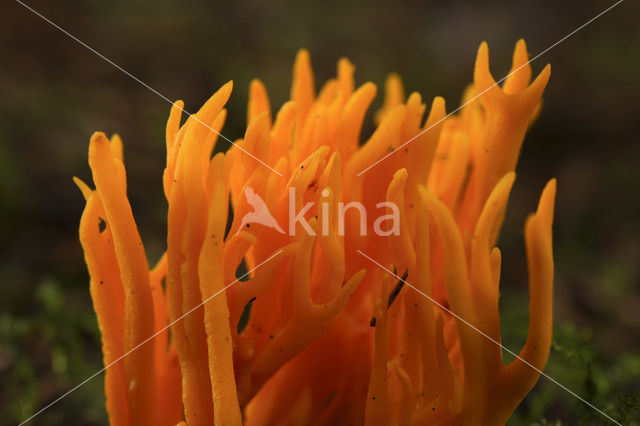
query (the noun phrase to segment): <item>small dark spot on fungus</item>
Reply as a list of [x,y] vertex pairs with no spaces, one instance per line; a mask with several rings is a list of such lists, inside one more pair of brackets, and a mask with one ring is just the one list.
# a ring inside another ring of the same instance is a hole
[[409,149],[408,148],[404,148],[404,152],[407,153],[408,153]]
[[372,400],[375,400],[377,398],[374,396],[372,396]]
[[250,226],[249,222],[248,224],[247,222],[246,227],[249,228]]
[[432,407],[432,411],[435,411],[437,409],[434,407]]
[[100,280],[99,284],[104,284],[104,281],[102,280]]
[[376,318],[375,316],[371,318],[370,323],[369,322],[370,327],[375,327],[376,325]]
[[270,334],[269,337],[269,339],[274,339],[274,335],[272,334]]
[[98,228],[100,233],[104,232],[104,231],[106,228],[106,223],[104,219],[100,217],[99,218]]
[[300,168],[303,169],[304,169],[304,165],[301,165]]

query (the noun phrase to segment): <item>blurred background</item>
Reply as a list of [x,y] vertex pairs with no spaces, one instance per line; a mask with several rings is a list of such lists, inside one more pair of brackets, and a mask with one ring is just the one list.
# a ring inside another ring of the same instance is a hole
[[[85,201],[70,179],[75,175],[90,182],[87,154],[89,136],[96,130],[120,134],[124,141],[131,203],[152,264],[165,248],[166,206],[160,182],[165,163],[164,126],[171,105],[17,3],[7,1],[0,15],[0,347],[0,424],[16,424],[102,367],[99,337],[89,295],[87,273],[76,231]],[[521,228],[547,180],[557,176],[559,183],[554,237],[556,262],[554,342],[546,372],[624,424],[640,424],[640,124],[639,1],[626,1],[531,64],[536,75],[546,63],[552,63],[552,76],[545,94],[543,112],[525,139],[516,182],[500,243],[504,254],[501,306],[505,346],[517,352],[525,340],[528,318],[527,275]],[[235,80],[224,134],[233,140],[244,135],[248,83],[256,76],[266,83],[274,110],[287,99],[295,51],[304,46],[310,50],[318,85],[335,74],[335,62],[343,55],[355,62],[357,84],[370,80],[381,86],[387,73],[394,71],[402,75],[407,92],[418,91],[426,98],[444,95],[449,112],[457,106],[464,87],[471,81],[476,50],[482,40],[489,42],[492,71],[497,80],[508,72],[515,42],[523,36],[533,57],[611,5],[613,0],[477,2],[448,1],[368,2],[325,1],[314,5],[282,1],[229,3],[192,0],[122,1],[75,0],[60,2],[25,0],[26,3],[170,99],[183,99],[193,113],[224,81]],[[551,424],[608,424],[602,416],[543,377],[516,412],[508,425]],[[106,424],[101,374],[34,420],[33,424]]]

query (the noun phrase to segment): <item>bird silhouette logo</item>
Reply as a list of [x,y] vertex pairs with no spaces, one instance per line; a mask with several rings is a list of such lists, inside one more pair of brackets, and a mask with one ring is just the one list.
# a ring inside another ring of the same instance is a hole
[[246,187],[244,193],[248,204],[253,207],[253,211],[246,213],[242,219],[241,224],[236,234],[240,232],[246,225],[253,223],[257,223],[267,227],[272,228],[281,233],[285,233],[283,229],[278,224],[270,212],[262,198],[256,193],[252,187]]

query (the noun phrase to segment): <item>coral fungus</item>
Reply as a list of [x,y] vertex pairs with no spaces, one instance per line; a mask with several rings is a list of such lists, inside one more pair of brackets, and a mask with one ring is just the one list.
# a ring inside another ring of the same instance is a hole
[[[227,113],[224,108],[233,88],[228,82],[180,126],[183,102],[173,104],[166,128],[167,161],[162,183],[168,204],[167,250],[150,270],[126,193],[126,181],[121,139],[96,132],[91,139],[88,157],[96,190],[75,179],[87,202],[80,226],[80,238],[91,278],[90,289],[102,337],[107,411],[112,425],[335,425],[503,425],[537,380],[549,354],[552,319],[553,264],[551,234],[556,181],[549,182],[525,227],[530,293],[530,323],[527,342],[516,359],[507,365],[501,361],[499,299],[501,252],[495,245],[503,220],[522,141],[537,112],[551,70],[548,65],[533,81],[524,41],[516,43],[511,74],[500,87],[489,72],[488,47],[483,43],[478,50],[473,85],[466,90],[463,101],[471,100],[457,114],[445,116],[444,99],[436,97],[428,109],[418,92],[405,97],[402,81],[394,74],[387,79],[383,106],[374,117],[378,126],[366,142],[361,142],[362,125],[377,88],[372,82],[354,86],[354,66],[346,58],[338,61],[337,74],[316,93],[309,55],[303,49],[295,60],[290,98],[273,117],[265,86],[258,80],[251,82],[245,135],[226,152],[211,156]],[[372,212],[395,213],[390,206],[397,206],[395,232],[383,232],[390,224],[375,218]],[[270,215],[268,222],[242,222],[251,212]]]

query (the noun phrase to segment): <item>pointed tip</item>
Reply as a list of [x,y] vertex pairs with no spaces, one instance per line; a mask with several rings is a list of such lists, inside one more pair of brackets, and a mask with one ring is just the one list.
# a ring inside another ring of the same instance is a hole
[[552,178],[546,185],[541,195],[537,210],[535,214],[536,217],[541,219],[542,221],[550,226],[553,220],[553,215],[555,204],[557,185],[556,178]]
[[428,121],[430,122],[433,113],[433,121],[439,120],[446,115],[446,103],[445,99],[441,96],[437,96],[433,99]]
[[528,62],[529,58],[526,45],[524,39],[520,39],[516,44],[513,55],[512,61],[514,67],[524,66]]
[[553,178],[548,181],[543,190],[543,196],[545,196],[545,194],[549,194],[546,196],[554,199],[557,191],[557,178]]
[[223,98],[224,100],[223,104],[225,104],[228,100],[233,90],[233,82],[234,81],[230,80],[228,82],[223,85],[211,96],[207,102],[208,102],[213,99],[219,97]]
[[389,73],[388,74],[386,78],[387,81],[391,81],[396,80],[396,81],[400,80],[401,82],[401,78],[400,76],[397,72],[393,71]]
[[415,104],[419,105],[422,104],[422,97],[420,93],[415,91],[409,95],[409,96],[407,100],[407,105],[411,104],[411,105]]
[[354,67],[354,64],[346,57],[341,57],[340,59],[339,57],[338,64],[339,66],[343,66]]
[[113,156],[110,145],[110,141],[103,132],[94,132],[90,139],[88,154],[89,164],[92,169],[97,159],[100,157],[106,156],[111,159]]
[[116,133],[111,136],[110,144],[112,155],[113,157],[118,159],[122,162],[124,162],[123,142],[119,134]]
[[404,99],[404,85],[402,80],[399,74],[395,72],[390,72],[387,76],[385,82],[385,96],[389,97],[393,100],[397,100],[394,98],[399,98],[402,102]]
[[247,128],[247,134],[249,130],[249,128],[256,127],[254,128],[264,127],[268,119],[269,115],[268,111],[264,111],[258,114],[252,119]]
[[353,275],[355,276],[359,276],[364,277],[365,273],[366,275],[367,270],[368,269],[365,268],[361,269]]
[[334,172],[334,170],[340,171],[341,169],[341,157],[339,151],[334,151],[331,155],[327,163],[326,168],[326,169],[330,169],[331,172]]
[[108,143],[109,141],[104,132],[98,131],[97,131],[92,134],[90,141],[92,143]]
[[297,65],[301,63],[310,63],[310,56],[309,52],[306,48],[302,48],[300,49],[299,49],[296,55],[295,61],[295,65]]
[[110,150],[110,142],[104,132],[94,132],[90,138],[89,149],[90,155],[91,152],[99,147],[106,146]]
[[375,83],[368,81],[370,82],[366,82],[356,91],[361,91],[367,94],[368,96],[369,97],[374,98],[377,93],[377,86]]
[[539,100],[550,78],[551,68],[550,64],[547,64],[545,67],[535,79],[527,89],[533,99]]
[[514,182],[516,178],[516,173],[515,171],[511,171],[507,173],[506,173],[504,177],[502,179],[505,183],[511,186]]
[[215,154],[212,160],[212,163],[214,164],[221,163],[223,166],[225,163],[225,156],[223,152],[217,152],[219,153]]
[[551,178],[547,184],[549,186],[553,186],[554,188],[554,190],[557,185],[557,179],[555,178]]
[[325,145],[322,145],[316,150],[315,155],[316,155],[321,158],[326,157],[330,151],[330,150],[329,146]]
[[485,63],[488,68],[489,54],[488,45],[486,41],[483,41],[480,45],[477,52],[476,61],[476,67],[477,69],[479,64],[485,65]]
[[265,111],[252,118],[245,132],[245,143],[247,148],[252,147],[251,149],[256,149],[259,147],[254,144],[263,144],[265,141],[261,138],[268,138],[269,126],[269,115],[268,111]]
[[399,169],[394,173],[393,180],[399,179],[398,180],[404,181],[406,180],[408,176],[408,172],[406,168],[402,168],[400,169]]
[[482,56],[488,56],[488,44],[486,41],[482,41],[479,46],[478,48],[477,55],[479,58],[482,54]]
[[253,78],[250,83],[250,91],[256,90],[260,90],[265,88],[265,87],[261,80],[257,78]]
[[74,183],[78,188],[81,192],[86,202],[87,201],[88,201],[93,191],[90,188],[86,183],[79,178],[75,176],[72,178]]
[[356,67],[355,66],[347,57],[342,57],[337,61],[337,65],[338,77],[342,74],[346,74],[346,76],[352,76],[354,72]]
[[[483,42],[479,47],[475,63],[474,72],[474,84],[478,92],[482,93],[496,86],[496,82],[491,74],[490,67],[488,46],[486,42]],[[487,96],[483,96],[482,99],[491,98],[491,95]],[[496,92],[494,90],[490,92]]]
[[293,67],[293,77],[290,95],[291,99],[297,102],[301,112],[305,115],[315,100],[315,86],[312,67],[309,52],[305,49],[300,49],[297,53]]
[[222,86],[218,91],[220,94],[224,93],[225,97],[228,99],[233,89],[233,80],[230,80]]
[[498,184],[498,186],[504,185],[504,192],[506,193],[507,199],[513,187],[516,178],[516,174],[515,171],[511,171],[506,174],[505,175]]

